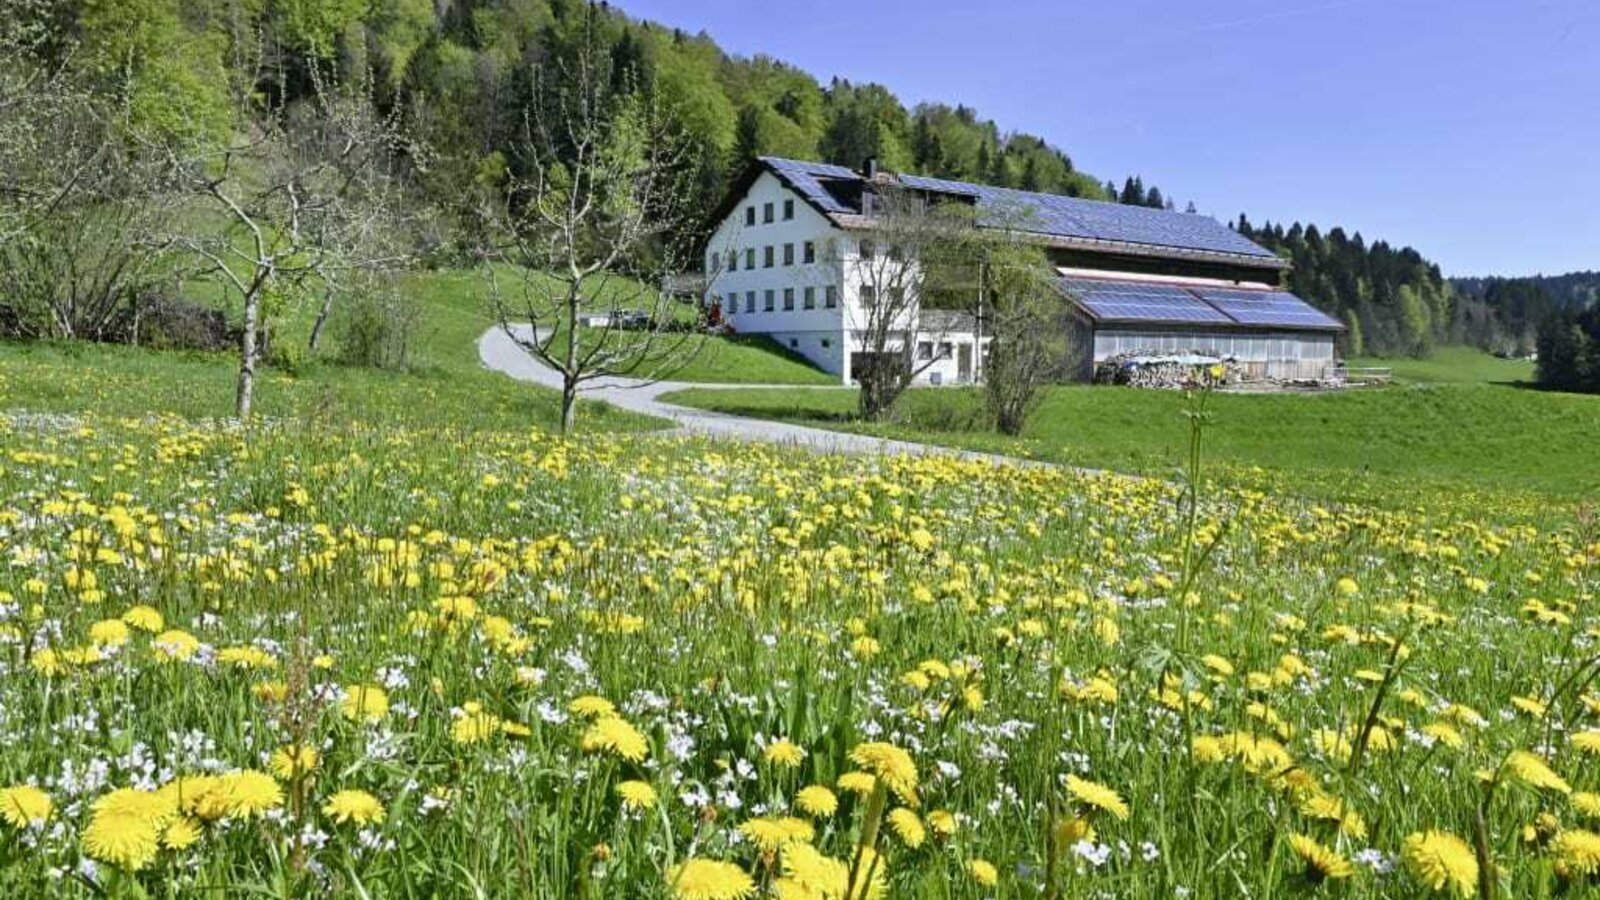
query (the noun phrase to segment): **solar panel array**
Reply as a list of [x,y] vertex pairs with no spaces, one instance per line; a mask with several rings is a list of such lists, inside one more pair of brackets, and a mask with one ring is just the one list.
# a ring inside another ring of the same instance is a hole
[[1292,294],[1280,291],[1243,290],[1069,277],[1059,279],[1059,285],[1097,319],[1106,321],[1204,325],[1213,324],[1292,328],[1339,329],[1341,324]]
[[1061,283],[1091,314],[1100,319],[1195,324],[1233,324],[1228,317],[1184,289],[1170,285],[1064,278]]
[[976,197],[987,224],[1007,226],[1044,234],[1235,254],[1270,259],[1273,254],[1208,216],[987,186],[915,175],[902,175],[899,182],[909,187],[936,192]]
[[859,175],[847,167],[834,165],[808,162],[772,157],[761,157],[762,161],[770,166],[788,183],[825,211],[836,213],[854,212],[819,183],[818,177],[846,179],[859,179]]
[[1196,288],[1194,293],[1241,324],[1253,325],[1322,328],[1341,328],[1338,321],[1311,306],[1293,294],[1279,291],[1250,291]]

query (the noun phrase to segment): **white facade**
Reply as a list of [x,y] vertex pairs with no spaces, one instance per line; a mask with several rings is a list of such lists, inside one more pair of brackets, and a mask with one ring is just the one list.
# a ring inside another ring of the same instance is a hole
[[[862,349],[857,334],[866,321],[860,286],[871,280],[862,276],[860,254],[861,236],[839,228],[769,172],[759,174],[743,198],[714,231],[706,247],[705,271],[713,274],[705,302],[719,306],[724,320],[739,334],[764,334],[850,384],[851,353]],[[970,333],[918,336],[915,351],[919,382],[950,384],[973,380],[979,368],[974,336]],[[929,356],[921,356],[922,344],[928,344]]]

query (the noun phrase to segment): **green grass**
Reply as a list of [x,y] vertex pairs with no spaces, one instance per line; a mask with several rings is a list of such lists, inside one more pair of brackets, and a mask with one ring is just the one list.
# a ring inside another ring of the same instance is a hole
[[669,380],[688,382],[750,384],[838,385],[838,377],[820,370],[803,357],[764,335],[712,336],[686,365],[673,371],[667,376]]
[[[1594,465],[1594,440],[1600,433],[1600,397],[1565,395],[1495,385],[1397,386],[1319,394],[1214,394],[1210,399],[1211,419],[1205,438],[1207,460],[1238,470],[1260,468],[1273,484],[1323,497],[1403,501],[1420,489],[1448,498],[1488,491],[1527,494],[1566,502],[1600,495],[1600,468]],[[668,395],[667,400],[708,409],[972,449],[1015,454],[1083,466],[1165,475],[1181,462],[1188,437],[1184,395],[1177,392],[1075,386],[1052,389],[1019,440],[1006,438],[988,430],[982,416],[982,394],[974,389],[917,389],[907,393],[889,424],[867,424],[851,420],[856,408],[856,391],[692,390]]]
[[1513,360],[1501,359],[1475,348],[1456,346],[1440,347],[1426,359],[1365,357],[1348,360],[1350,367],[1371,367],[1392,368],[1395,381],[1403,383],[1475,384],[1510,384],[1533,381],[1534,375],[1534,362],[1523,359]]
[[[338,337],[331,335],[322,356],[296,364],[292,369],[265,367],[258,371],[256,409],[261,415],[318,421],[478,429],[551,428],[559,418],[559,404],[555,393],[484,369],[477,356],[476,338],[494,322],[482,294],[482,277],[474,272],[451,271],[407,275],[403,288],[413,292],[421,312],[414,334],[410,369],[395,373],[330,362]],[[41,412],[97,412],[111,415],[165,413],[197,418],[231,416],[238,362],[232,353],[165,352],[106,345],[0,342],[0,408],[21,408]],[[583,402],[577,422],[582,430],[635,430],[660,427],[663,422],[598,403]],[[303,348],[315,309],[305,306],[284,311],[275,319],[276,340]]]

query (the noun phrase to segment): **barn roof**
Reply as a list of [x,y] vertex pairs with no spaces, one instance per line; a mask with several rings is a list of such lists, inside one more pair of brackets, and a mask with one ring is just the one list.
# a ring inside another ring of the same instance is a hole
[[[889,176],[899,187],[972,200],[980,211],[979,223],[1037,235],[1053,246],[1182,258],[1210,259],[1272,269],[1287,268],[1286,261],[1208,216],[906,174]],[[727,216],[759,173],[770,171],[818,211],[843,227],[870,227],[871,220],[859,210],[860,189],[870,182],[866,176],[845,166],[761,156],[731,192],[717,219]]]
[[1146,280],[1116,277],[1095,277],[1065,270],[1057,285],[1094,323],[1105,324],[1179,325],[1282,330],[1343,331],[1344,325],[1290,292],[1200,279],[1174,279]]

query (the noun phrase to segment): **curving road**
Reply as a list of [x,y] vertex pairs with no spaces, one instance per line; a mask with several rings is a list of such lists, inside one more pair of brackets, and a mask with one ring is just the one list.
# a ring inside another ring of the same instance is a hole
[[[654,382],[625,378],[605,378],[586,383],[580,389],[581,398],[606,402],[620,408],[673,421],[680,430],[694,434],[799,447],[829,453],[896,455],[940,454],[1010,465],[1031,464],[1016,458],[840,432],[738,416],[676,405],[661,400],[663,394],[691,388],[741,388],[764,387],[803,390],[808,388],[785,385],[711,384],[664,381]],[[480,360],[489,368],[519,380],[561,390],[561,377],[525,351],[498,326],[487,330],[478,340]]]

